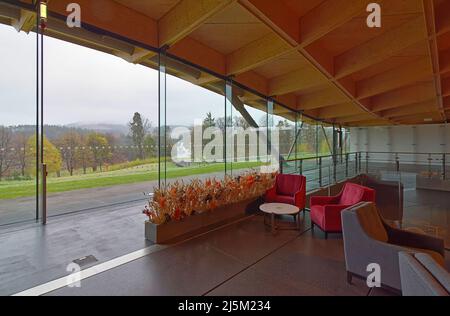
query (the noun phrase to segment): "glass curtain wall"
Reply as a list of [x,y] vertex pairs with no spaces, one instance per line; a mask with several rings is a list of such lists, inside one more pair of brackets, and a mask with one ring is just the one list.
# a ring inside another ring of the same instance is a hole
[[225,162],[224,158],[225,150],[226,119],[225,110],[225,82],[179,61],[161,54],[160,59],[159,90],[160,100],[159,104],[160,128],[160,182],[161,186],[178,181],[189,181],[193,179],[211,177],[222,180],[225,176]]
[[[44,73],[44,160],[48,169],[48,212],[50,216],[142,200],[146,198],[141,192],[151,192],[154,187],[178,180],[188,181],[194,178],[235,176],[243,172],[274,164],[278,167],[280,158],[294,163],[287,163],[286,173],[306,173],[311,165],[319,166],[319,156],[332,154],[333,128],[318,123],[269,99],[257,95],[232,82],[227,82],[197,68],[161,53],[150,56],[140,65],[106,53],[53,38],[50,27],[45,38]],[[2,70],[14,75],[1,85],[0,105],[4,114],[0,119],[0,209],[4,215],[0,224],[36,217],[36,178],[38,174],[36,166],[36,117],[36,36],[19,33],[9,26],[0,27],[7,44],[0,48]],[[119,48],[132,52],[134,48],[123,42]],[[314,157],[300,165],[298,158]],[[322,158],[321,166],[326,169],[328,158]],[[322,169],[322,178],[327,174]]]
[[[158,72],[148,67],[133,64],[119,57],[50,37],[45,37],[44,42],[44,160],[48,170],[47,189],[48,195],[47,210],[48,216],[95,209],[101,207],[112,207],[145,199],[143,192],[151,192],[158,182],[157,138],[158,116]],[[72,32],[66,27],[68,33]]]
[[228,83],[227,104],[227,171],[227,175],[232,176],[237,175],[250,170],[256,170],[263,166],[267,165],[269,161],[268,154],[268,121],[267,100],[257,95],[243,89],[235,85]]
[[283,168],[283,173],[294,174],[302,173],[299,167],[299,161],[295,159],[299,158],[298,148],[298,137],[300,132],[297,113],[285,107],[278,104],[274,104],[273,113],[273,123],[277,131],[279,141],[277,145],[278,149],[278,154],[282,162]]
[[0,226],[23,221],[37,219],[37,163],[36,159],[38,150],[36,145],[37,123],[37,61],[36,57],[37,49],[37,42],[36,33],[19,32],[12,27],[0,24],[0,67],[2,75],[0,77]]

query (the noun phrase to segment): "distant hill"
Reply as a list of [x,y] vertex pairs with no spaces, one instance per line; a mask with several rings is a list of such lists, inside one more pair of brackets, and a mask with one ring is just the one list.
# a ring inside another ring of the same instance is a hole
[[[66,133],[71,131],[75,131],[82,135],[85,135],[94,132],[105,134],[110,134],[119,138],[125,137],[128,133],[128,127],[124,125],[116,124],[106,124],[84,123],[72,123],[74,124],[63,125],[65,126],[53,125],[44,125],[44,131],[45,135],[51,140],[59,138],[62,135]],[[24,133],[30,136],[35,134],[35,125],[19,125],[17,126],[11,126],[10,128],[13,132],[20,133]]]
[[105,134],[112,134],[117,136],[126,135],[130,132],[128,126],[119,124],[101,123],[94,123],[80,122],[76,122],[78,123],[74,123],[66,125],[66,127],[79,129],[93,131]]

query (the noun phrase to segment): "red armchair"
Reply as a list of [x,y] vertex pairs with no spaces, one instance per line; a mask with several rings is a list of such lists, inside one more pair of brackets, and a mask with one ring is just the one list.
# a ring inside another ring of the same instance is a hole
[[301,210],[305,211],[306,201],[306,179],[304,176],[296,175],[291,175],[279,174],[276,178],[274,186],[266,192],[265,199],[265,203],[283,203],[297,206]]
[[339,195],[330,197],[326,196],[312,196],[310,200],[310,211],[312,230],[316,224],[318,226],[325,232],[325,239],[327,239],[329,233],[342,233],[341,215],[341,211],[360,202],[375,202],[375,190],[352,183],[346,183],[342,191]]

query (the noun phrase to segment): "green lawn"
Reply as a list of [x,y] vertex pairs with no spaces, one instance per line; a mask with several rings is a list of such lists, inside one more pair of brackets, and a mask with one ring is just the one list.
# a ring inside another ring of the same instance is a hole
[[[85,175],[79,174],[73,176],[53,177],[48,178],[47,189],[49,193],[63,192],[81,189],[95,188],[157,180],[158,178],[157,164],[149,164],[125,169],[103,172],[90,173]],[[0,199],[10,199],[33,196],[35,193],[35,180],[28,181],[4,181],[0,182]],[[222,163],[188,167],[178,167],[171,163],[167,163],[167,178],[174,178],[200,174],[206,174],[224,171],[224,164]],[[233,169],[243,169],[261,166],[261,162],[242,162],[238,163],[233,163]]]

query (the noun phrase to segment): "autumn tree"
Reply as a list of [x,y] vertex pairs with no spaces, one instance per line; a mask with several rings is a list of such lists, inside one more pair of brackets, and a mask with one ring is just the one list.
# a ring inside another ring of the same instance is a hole
[[92,152],[89,148],[88,142],[88,138],[85,136],[81,136],[80,139],[80,145],[76,151],[76,159],[78,162],[83,171],[83,175],[87,173],[87,169],[88,167],[93,165],[94,158]]
[[[62,165],[62,160],[60,151],[45,137],[43,139],[44,162],[47,166],[47,173],[56,173],[59,177]],[[28,139],[27,146],[29,149],[26,156],[27,164],[27,170],[29,174],[36,175],[36,169],[35,167],[37,151],[36,148],[36,135],[33,135]]]
[[10,169],[11,168],[13,164],[13,160],[11,148],[10,149],[12,137],[10,129],[6,127],[2,126],[0,126],[0,182],[2,179]]
[[72,177],[75,169],[80,165],[79,158],[80,158],[78,154],[79,148],[82,144],[81,138],[79,134],[75,131],[71,131],[64,134],[58,139],[57,143],[60,148],[62,157],[67,170]]
[[100,167],[100,171],[103,171],[103,166],[108,160],[111,156],[111,152],[108,141],[106,137],[98,133],[90,133],[87,137],[87,144],[92,153],[93,163],[92,167],[94,172],[98,170],[96,169]]

